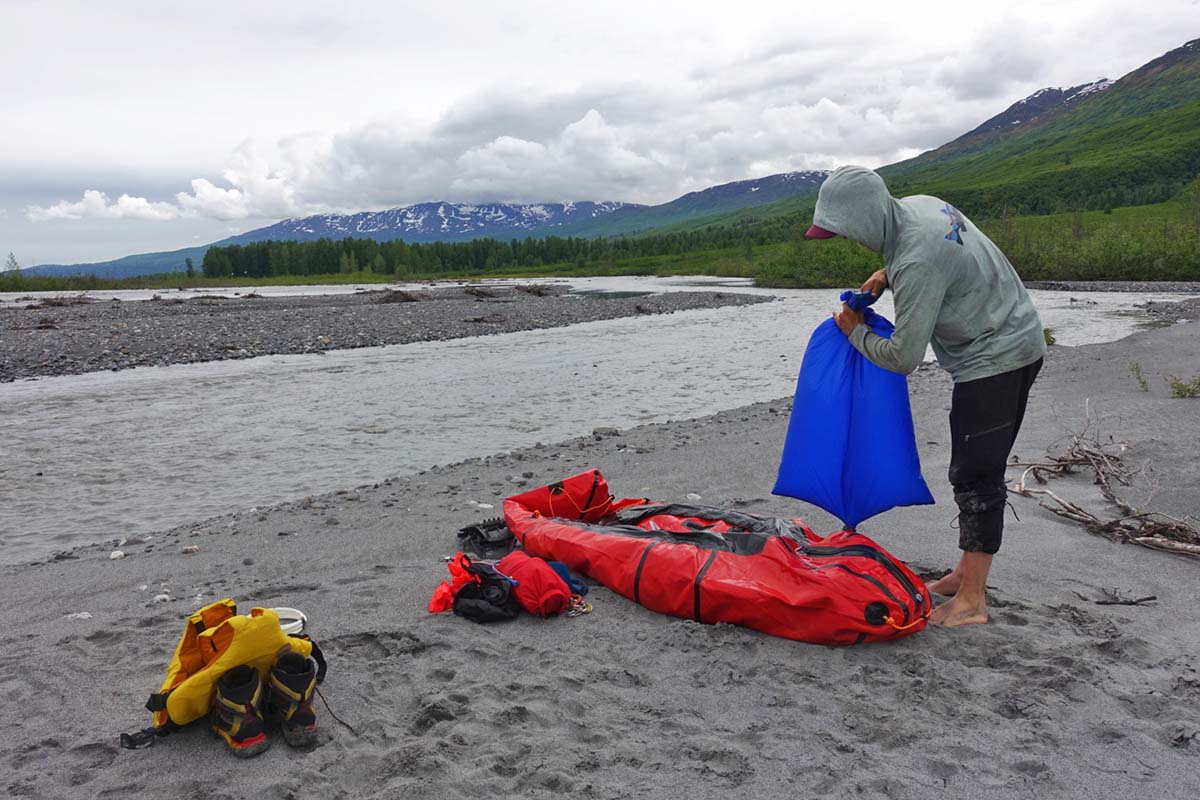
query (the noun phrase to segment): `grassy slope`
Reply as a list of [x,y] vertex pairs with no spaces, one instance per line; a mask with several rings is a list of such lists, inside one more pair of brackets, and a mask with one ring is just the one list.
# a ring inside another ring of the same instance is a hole
[[1200,44],[1177,49],[1120,79],[1111,89],[1084,99],[1063,113],[1051,113],[1025,126],[962,143],[954,143],[880,170],[897,195],[923,193],[954,198],[955,203],[977,217],[1000,213],[1003,208],[1047,211],[1057,206],[1102,208],[1107,189],[1131,192],[1156,185],[1177,189],[1200,173]]

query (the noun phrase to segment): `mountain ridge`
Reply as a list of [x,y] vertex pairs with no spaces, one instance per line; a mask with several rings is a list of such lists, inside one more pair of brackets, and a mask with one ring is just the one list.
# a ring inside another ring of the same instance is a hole
[[1116,80],[1102,90],[1089,92],[1035,116],[1031,121],[979,136],[959,139],[879,170],[896,194],[923,193],[954,197],[955,204],[976,216],[1016,213],[1042,214],[1071,209],[1095,209],[1160,202],[1174,195],[1200,172],[1200,38],[1167,52]]
[[623,208],[642,208],[646,206],[615,201],[516,204],[512,203],[462,203],[436,201],[396,207],[379,211],[365,211],[348,214],[323,214],[289,219],[222,240],[216,244],[243,244],[266,240],[289,241],[310,241],[322,238],[374,238],[380,241],[400,239],[410,242],[450,241],[500,235],[507,231],[515,233],[559,227],[580,220],[612,213]]
[[208,247],[246,244],[264,240],[311,241],[323,238],[373,238],[380,241],[400,239],[410,243],[451,242],[487,237],[504,239],[558,235],[584,237],[629,234],[685,218],[749,208],[816,191],[827,171],[796,171],[726,183],[691,192],[668,202],[653,206],[611,201],[576,201],[526,204],[433,202],[351,214],[323,214],[289,219],[205,245],[171,251],[135,254],[110,261],[68,265],[44,264],[23,269],[25,275],[61,276],[90,274],[111,279],[163,272],[183,271],[184,259],[190,257],[198,268]]

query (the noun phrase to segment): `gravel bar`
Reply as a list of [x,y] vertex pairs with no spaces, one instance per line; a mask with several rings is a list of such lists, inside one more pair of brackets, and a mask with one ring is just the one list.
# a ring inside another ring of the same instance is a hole
[[463,286],[414,291],[381,290],[345,295],[266,298],[253,293],[236,297],[173,298],[137,302],[93,301],[80,297],[43,300],[0,308],[0,383],[26,378],[283,354],[296,354],[447,339],[565,326],[585,322],[696,309],[754,304],[775,298],[728,292],[677,292],[631,297],[573,296],[562,286]]
[[1026,281],[1025,286],[1030,289],[1057,291],[1100,292],[1126,292],[1149,293],[1155,292],[1172,293],[1200,293],[1200,281]]

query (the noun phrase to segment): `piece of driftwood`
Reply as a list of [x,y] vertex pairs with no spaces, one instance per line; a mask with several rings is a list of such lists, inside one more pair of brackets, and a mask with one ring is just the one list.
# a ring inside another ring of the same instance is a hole
[[[1120,498],[1113,485],[1130,486],[1136,474],[1121,459],[1128,445],[1112,440],[1102,444],[1091,419],[1083,432],[1069,435],[1063,453],[1048,454],[1046,460],[1026,463],[1014,462],[1008,467],[1023,469],[1020,477],[1009,484],[1009,490],[1023,496],[1039,498],[1039,505],[1055,514],[1078,523],[1091,533],[1108,539],[1186,555],[1200,556],[1200,528],[1192,521],[1171,516],[1161,512],[1140,510]],[[1047,488],[1029,486],[1030,478],[1040,486],[1046,486],[1051,478],[1085,470],[1091,471],[1102,495],[1122,513],[1114,518],[1103,518]]]
[[422,292],[414,292],[403,290],[386,290],[371,302],[382,304],[399,303],[420,302],[432,299],[429,294]]
[[1098,605],[1115,605],[1142,606],[1157,601],[1157,597],[1153,595],[1136,598],[1131,598],[1123,596],[1116,589],[1110,590],[1101,589],[1102,597],[1098,599],[1088,597],[1078,592],[1072,592],[1082,600]]

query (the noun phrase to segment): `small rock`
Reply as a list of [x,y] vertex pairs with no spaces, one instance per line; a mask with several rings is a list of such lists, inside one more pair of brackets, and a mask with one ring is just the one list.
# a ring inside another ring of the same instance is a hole
[[593,429],[593,436],[605,437],[620,436],[620,430],[614,427],[598,427]]
[[167,594],[158,594],[153,598],[153,602],[156,603],[169,602],[172,598]]
[[475,503],[476,507],[480,509],[490,509],[494,508],[494,504],[486,503],[478,502],[480,503]]
[[84,611],[71,614],[64,615],[64,619],[81,620],[85,620],[92,619],[92,615],[88,612]]
[[245,566],[251,566],[255,564],[254,559],[250,558],[245,558],[241,563]]
[[699,494],[694,492],[690,492],[685,495],[686,499],[690,501],[698,501],[702,499],[702,496]]
[[111,560],[117,560],[125,558],[126,554],[120,550],[115,550],[110,553],[109,558]]
[[325,520],[325,525],[329,526],[333,526],[340,525],[339,520],[331,517]]
[[198,553],[201,549],[199,545],[191,545],[183,547],[181,552],[185,554],[191,554]]

